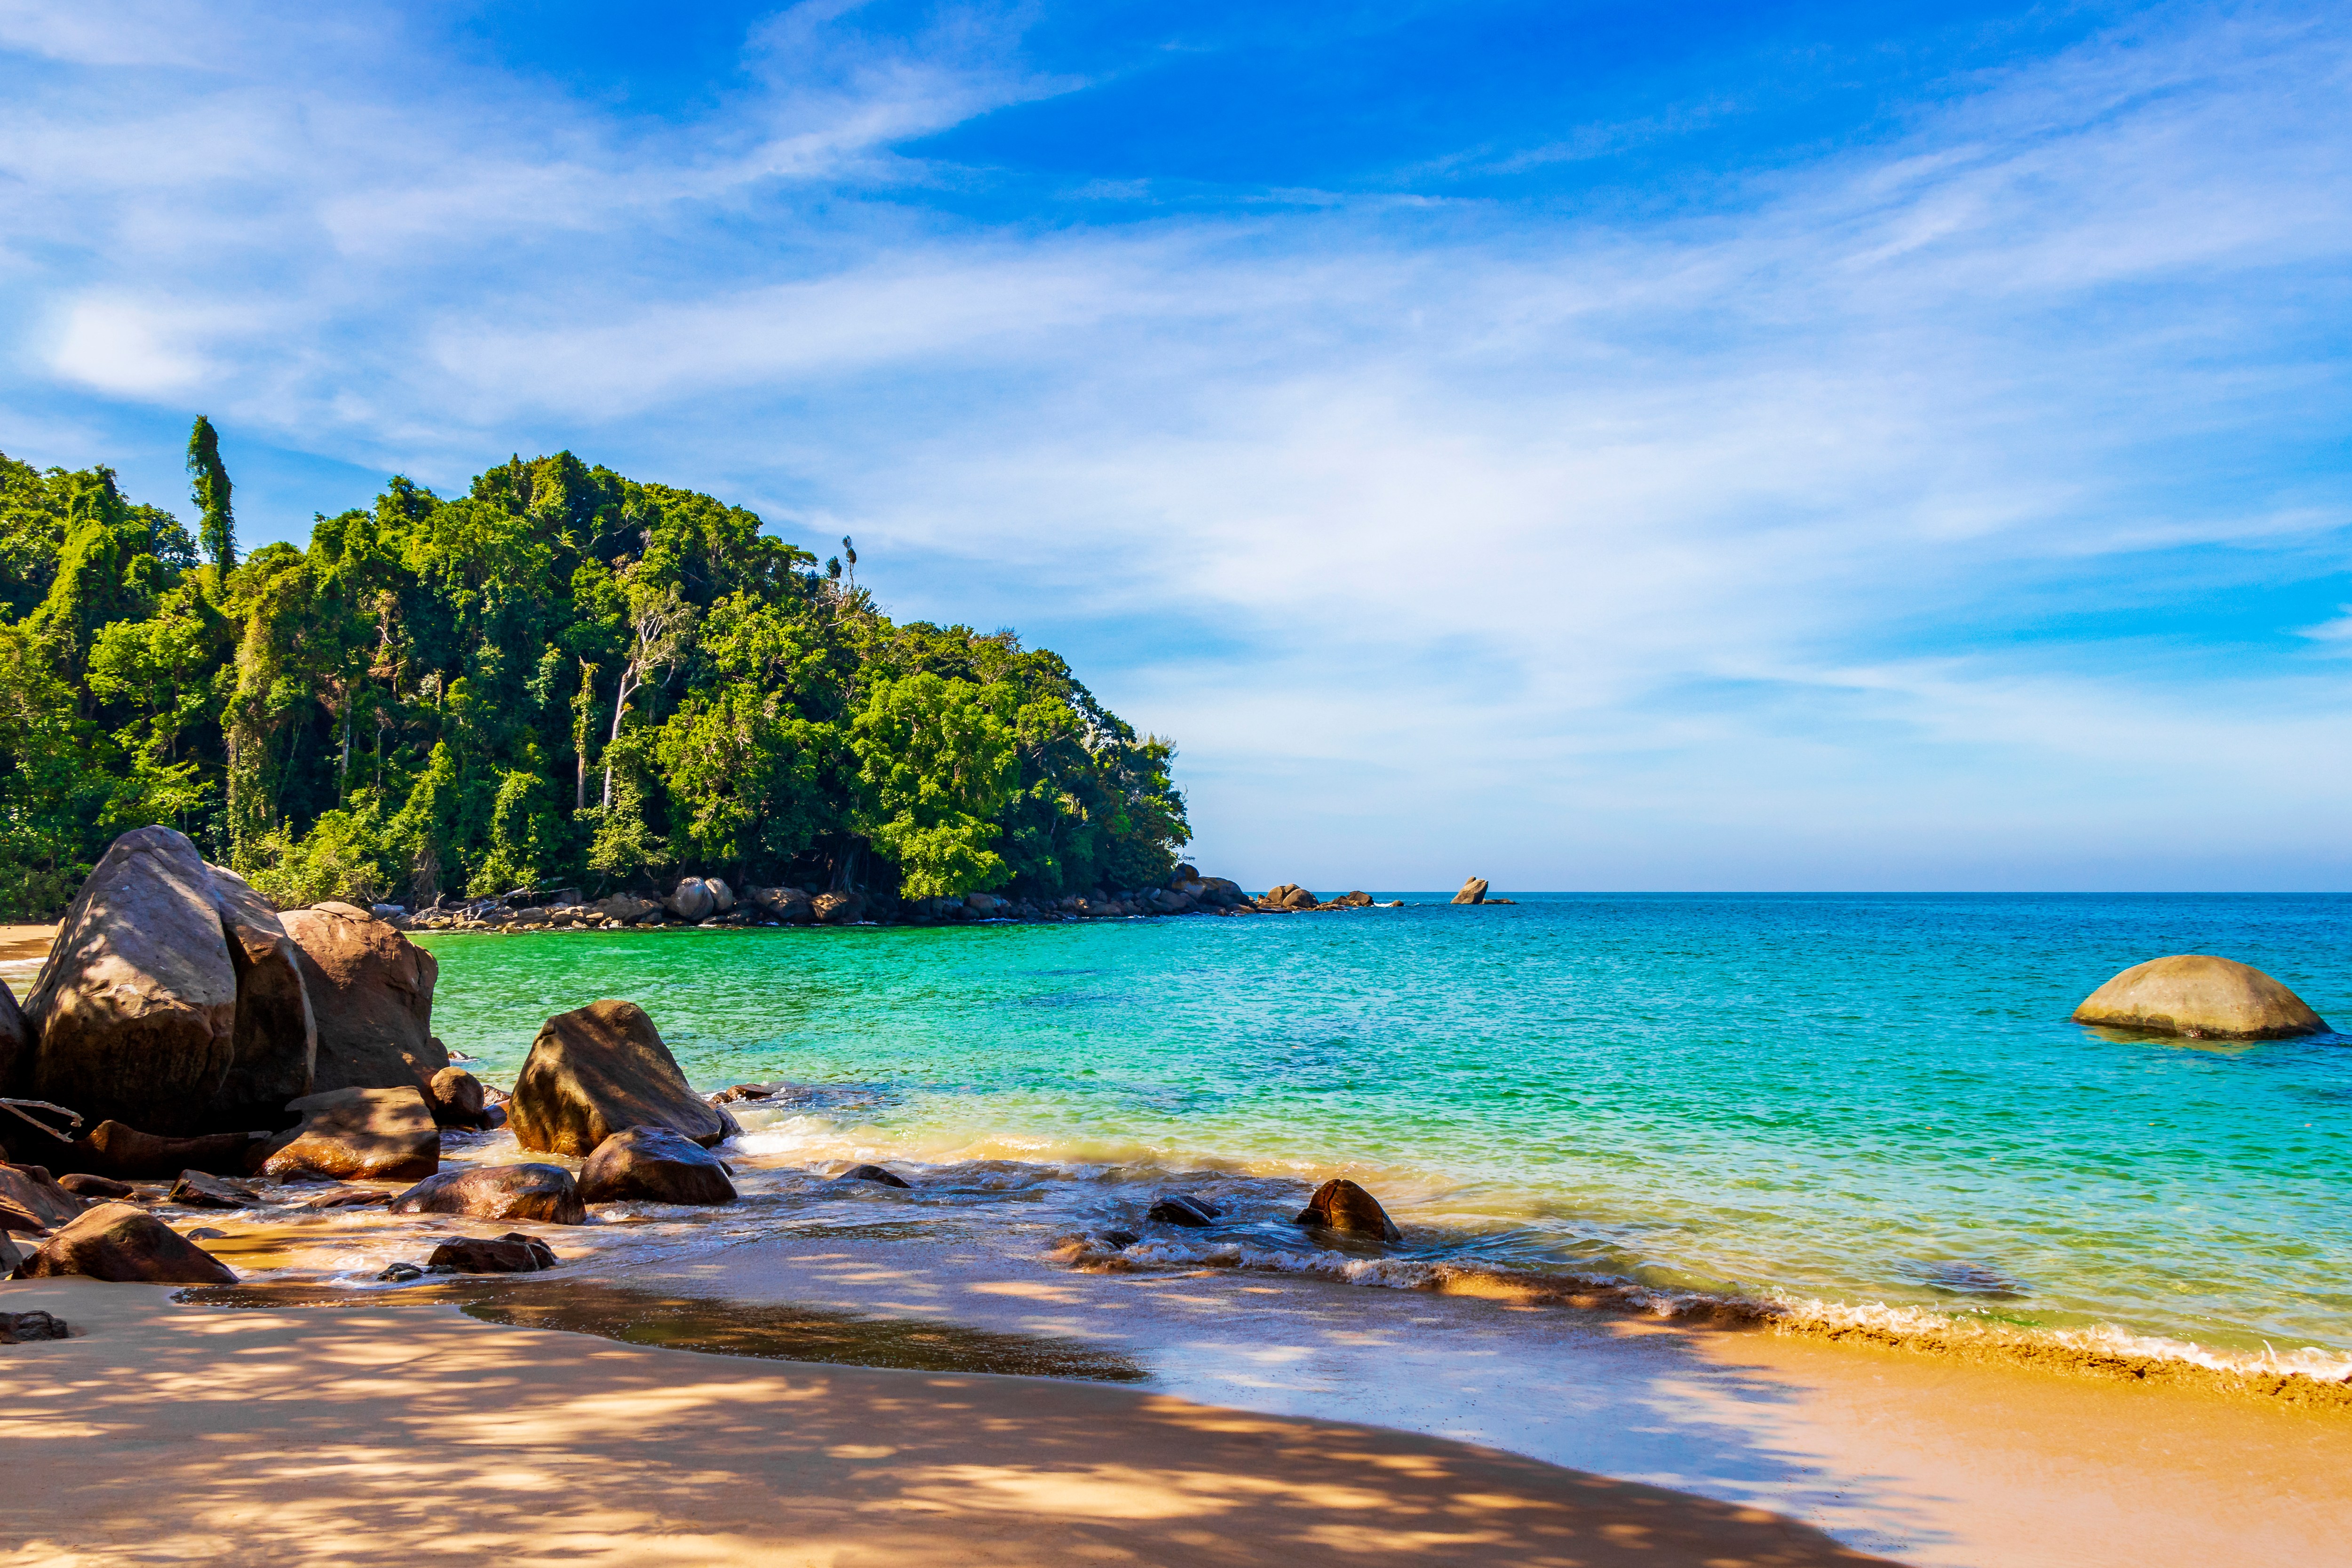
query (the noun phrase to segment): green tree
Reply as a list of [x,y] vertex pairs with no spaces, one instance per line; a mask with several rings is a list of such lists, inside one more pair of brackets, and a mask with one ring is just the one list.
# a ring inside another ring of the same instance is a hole
[[850,727],[849,746],[857,762],[857,799],[851,823],[901,868],[905,895],[915,898],[965,893],[1003,886],[1010,872],[994,846],[1000,831],[994,818],[1013,797],[1015,758],[1014,736],[1001,712],[1011,693],[927,672],[877,683]]
[[192,481],[192,497],[200,512],[198,543],[220,574],[225,574],[236,565],[234,516],[232,507],[232,483],[219,454],[217,435],[207,417],[200,414],[194,422],[186,455],[186,468]]

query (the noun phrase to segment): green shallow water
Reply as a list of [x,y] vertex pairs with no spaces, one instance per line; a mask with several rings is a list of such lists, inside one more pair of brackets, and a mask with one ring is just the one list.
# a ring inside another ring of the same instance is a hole
[[1374,1186],[1409,1233],[1402,1257],[1619,1274],[1655,1284],[1971,1311],[2032,1327],[2107,1326],[2233,1351],[2352,1350],[2352,1042],[2334,1037],[2234,1046],[2110,1037],[2065,1022],[2073,1005],[2118,969],[2165,952],[2218,952],[2263,967],[2352,1028],[2351,899],[2280,896],[1559,896],[1498,907],[1043,926],[425,936],[441,963],[436,1029],[491,1082],[509,1081],[546,1016],[609,994],[644,1004],[698,1088],[778,1078],[826,1088],[784,1116],[753,1117],[745,1147],[774,1163],[883,1157],[1084,1224],[1134,1224],[1151,1193],[1181,1179],[1239,1204],[1233,1234],[1259,1247],[1297,1247],[1284,1213],[1306,1183],[1343,1173]]

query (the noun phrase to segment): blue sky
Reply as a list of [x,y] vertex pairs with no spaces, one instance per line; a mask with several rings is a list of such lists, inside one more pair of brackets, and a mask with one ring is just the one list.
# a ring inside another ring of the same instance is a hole
[[2352,23],[2316,6],[979,5],[229,7],[5,2],[0,18],[0,450],[42,464],[114,463],[136,495],[185,507],[177,453],[198,409],[223,427],[247,541],[306,537],[310,514],[362,503],[393,470],[446,489],[506,455],[557,449],[751,505],[806,543],[857,536],[863,575],[898,614],[1019,628],[1059,650],[1131,721],[1177,737],[1203,865],[1254,883],[1556,888],[2347,888],[2352,469]]

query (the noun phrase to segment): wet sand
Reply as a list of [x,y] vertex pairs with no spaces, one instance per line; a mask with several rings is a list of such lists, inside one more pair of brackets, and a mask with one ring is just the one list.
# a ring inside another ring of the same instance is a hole
[[0,964],[16,965],[29,963],[37,967],[47,957],[58,929],[54,924],[0,925]]
[[71,1279],[0,1285],[0,1310],[58,1312],[87,1337],[0,1348],[0,1455],[10,1479],[1,1517],[12,1563],[86,1564],[141,1562],[876,1564],[1575,1564],[1586,1568],[1786,1568],[1875,1562],[1779,1517],[1435,1438],[1341,1423],[1248,1415],[1097,1383],[790,1364],[666,1350],[470,1321],[440,1305],[226,1310],[175,1305],[167,1289]]

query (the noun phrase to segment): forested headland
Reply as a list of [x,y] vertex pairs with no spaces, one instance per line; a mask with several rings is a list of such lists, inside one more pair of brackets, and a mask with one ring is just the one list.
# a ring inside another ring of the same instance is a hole
[[772,535],[757,514],[692,490],[632,480],[565,453],[499,465],[449,499],[395,476],[369,507],[316,518],[307,549],[275,542],[239,556],[231,485],[211,425],[199,418],[187,451],[194,522],[122,494],[112,469],[40,469],[0,454],[0,913],[21,919],[55,915],[117,833],[154,823],[179,828],[283,907],[335,898],[419,903],[561,885],[611,891],[702,874],[921,898],[987,890],[1036,897],[1163,881],[1189,836],[1168,742],[1138,733],[1097,701],[1060,658],[1006,633],[890,620],[856,582],[853,550],[825,559]]

